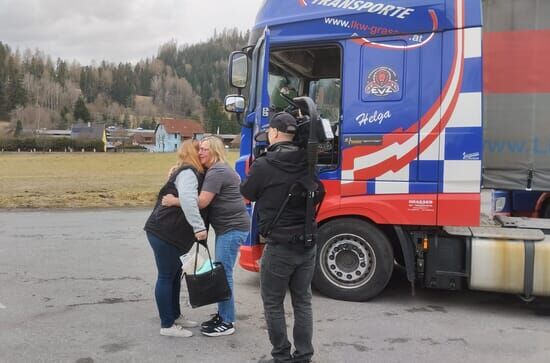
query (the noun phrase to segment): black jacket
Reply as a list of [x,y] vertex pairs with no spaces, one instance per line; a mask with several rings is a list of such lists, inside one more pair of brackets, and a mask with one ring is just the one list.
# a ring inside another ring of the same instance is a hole
[[[265,236],[278,211],[289,193],[291,186],[307,177],[307,167],[306,152],[291,142],[282,142],[269,146],[266,154],[256,159],[252,165],[247,179],[241,183],[240,189],[243,196],[249,200],[257,202],[255,209],[258,216],[259,230],[261,235]],[[282,227],[297,226],[303,226],[305,222],[306,207],[305,200],[305,195],[291,197],[276,223],[272,227],[273,231]],[[321,197],[325,194],[322,183],[318,182]]]
[[[183,211],[180,207],[164,207],[161,203],[164,196],[168,194],[172,194],[177,197],[178,193],[177,189],[175,185],[175,181],[180,172],[187,169],[191,169],[195,174],[197,178],[199,187],[197,193],[201,188],[203,180],[203,175],[199,173],[191,166],[182,166],[171,175],[166,183],[159,192],[155,206],[145,225],[144,230],[148,232],[152,233],[162,240],[175,245],[183,253],[187,253],[192,246],[195,240],[193,228],[186,220]],[[204,220],[206,217],[205,213],[206,209],[200,211]]]

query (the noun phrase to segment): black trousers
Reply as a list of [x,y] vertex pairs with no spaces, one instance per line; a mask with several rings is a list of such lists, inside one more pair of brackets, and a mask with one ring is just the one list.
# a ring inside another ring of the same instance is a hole
[[[276,362],[309,362],[314,352],[312,343],[313,327],[313,321],[311,299],[311,282],[314,274],[316,250],[315,246],[308,248],[283,243],[279,244],[267,244],[264,250],[261,265],[261,294],[263,302],[265,318],[272,347],[272,356]],[[287,290],[290,290],[291,301],[294,313],[294,321],[293,336],[295,351],[291,355],[291,345],[288,339],[284,307],[284,301]]]

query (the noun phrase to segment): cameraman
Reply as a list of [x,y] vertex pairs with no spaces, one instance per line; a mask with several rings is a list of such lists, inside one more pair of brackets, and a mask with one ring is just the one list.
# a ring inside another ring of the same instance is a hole
[[[312,343],[313,323],[311,301],[311,283],[314,273],[316,249],[315,243],[305,243],[305,223],[311,223],[316,228],[314,220],[306,221],[306,192],[300,186],[308,182],[306,151],[292,142],[298,130],[296,119],[289,113],[281,112],[272,116],[267,133],[267,138],[270,145],[265,155],[257,158],[251,167],[248,178],[241,184],[241,192],[244,197],[252,201],[256,201],[255,212],[258,216],[259,230],[266,243],[261,264],[261,293],[269,336],[273,348],[272,353],[275,362],[310,362],[314,351]],[[291,355],[291,345],[287,337],[287,333],[284,308],[284,299],[288,288],[290,291],[295,320],[293,332],[295,351]],[[321,183],[317,181],[317,199],[321,199],[324,191]]]

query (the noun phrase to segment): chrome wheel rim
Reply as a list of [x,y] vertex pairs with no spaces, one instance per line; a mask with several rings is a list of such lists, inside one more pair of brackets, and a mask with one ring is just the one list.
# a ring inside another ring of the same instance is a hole
[[320,253],[320,265],[323,275],[333,284],[340,288],[347,289],[354,289],[362,286],[369,282],[374,274],[376,267],[376,257],[373,249],[370,243],[360,236],[353,234],[342,234],[331,237],[322,247]]

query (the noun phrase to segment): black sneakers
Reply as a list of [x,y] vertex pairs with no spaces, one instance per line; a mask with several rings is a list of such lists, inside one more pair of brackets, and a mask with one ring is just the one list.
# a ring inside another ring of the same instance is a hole
[[201,332],[202,334],[210,337],[214,337],[230,335],[234,333],[235,331],[234,324],[220,321],[218,322],[213,324],[205,328],[201,328]]
[[235,330],[234,325],[230,323],[223,322],[221,316],[217,313],[209,320],[201,323],[201,334],[212,337],[222,336],[234,334]]
[[204,329],[206,329],[214,325],[217,325],[221,323],[222,321],[221,316],[217,313],[211,316],[213,317],[209,320],[201,323],[201,330]]

